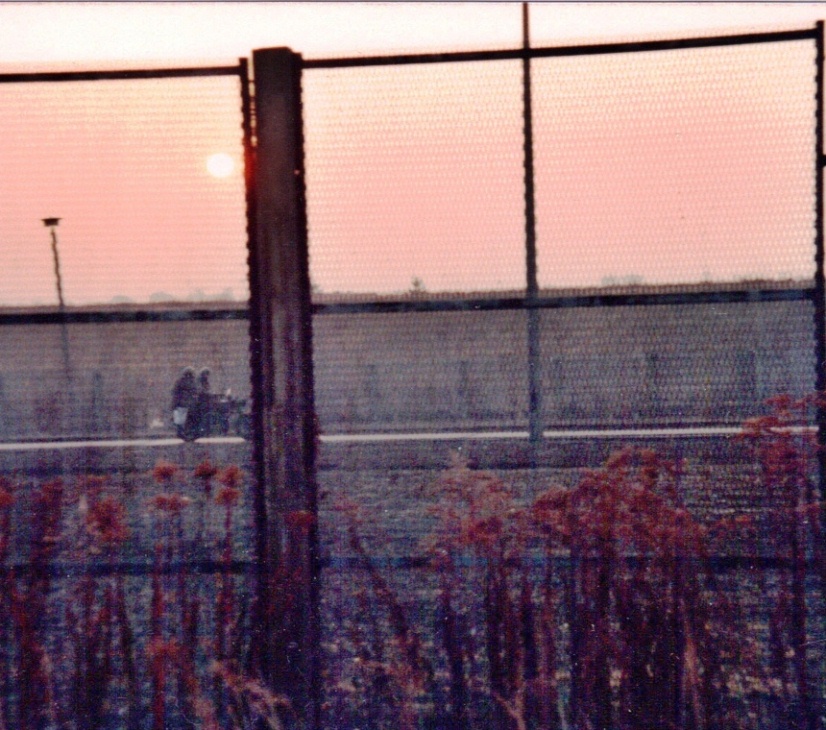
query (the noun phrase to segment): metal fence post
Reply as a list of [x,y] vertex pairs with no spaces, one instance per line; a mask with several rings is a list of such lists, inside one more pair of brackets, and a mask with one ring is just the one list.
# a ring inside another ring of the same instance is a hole
[[[823,121],[824,47],[824,22],[819,20],[816,24],[815,46],[816,50],[815,167],[815,268],[814,313],[816,362],[816,391],[821,398],[826,388],[826,284],[824,280],[824,225],[823,216],[824,194],[824,134]],[[819,402],[817,408],[817,416],[819,453],[820,489],[821,499],[826,498],[826,406]]]
[[522,6],[523,51],[523,124],[525,203],[526,249],[526,281],[527,317],[528,401],[529,435],[531,442],[535,444],[541,440],[543,432],[542,382],[541,371],[540,312],[535,306],[538,294],[535,205],[533,138],[533,123],[529,15],[529,7],[526,1]]
[[[815,26],[816,70],[815,110],[815,262],[814,311],[816,364],[817,420],[817,433],[820,500],[826,499],[826,404],[822,401],[826,390],[826,276],[824,272],[824,168],[826,161],[824,148],[824,21],[818,21]],[[824,681],[826,681],[826,657],[821,653],[820,699],[822,702]],[[826,631],[826,615],[821,615],[821,629]]]
[[257,50],[253,54],[256,142],[252,179],[253,215],[250,244],[252,361],[257,489],[259,584],[259,660],[263,676],[274,692],[289,699],[298,726],[310,729],[320,726],[319,639],[319,566],[316,515],[315,442],[311,324],[301,106],[301,57],[286,48]]

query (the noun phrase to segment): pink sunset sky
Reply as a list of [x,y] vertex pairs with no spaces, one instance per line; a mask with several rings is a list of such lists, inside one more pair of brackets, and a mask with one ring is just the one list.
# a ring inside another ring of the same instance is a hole
[[[538,261],[540,286],[578,286],[613,281],[667,282],[811,277],[814,227],[814,42],[793,42],[716,49],[539,60],[533,66]],[[229,296],[243,300],[247,291],[238,81],[231,77],[178,80],[0,84],[0,304],[52,303],[56,299],[49,238],[40,218],[61,216],[58,237],[67,303]],[[520,62],[500,62],[306,71],[304,81],[311,277],[321,291],[404,292],[416,277],[432,292],[524,287],[524,218]],[[227,65],[259,48],[288,45],[308,58],[348,55],[514,48],[521,44],[521,9],[517,3],[453,4],[266,3],[0,4],[0,72]],[[596,4],[540,3],[531,6],[532,43],[536,46],[808,28],[826,15],[826,4]],[[235,161],[234,169],[214,167],[216,153]]]

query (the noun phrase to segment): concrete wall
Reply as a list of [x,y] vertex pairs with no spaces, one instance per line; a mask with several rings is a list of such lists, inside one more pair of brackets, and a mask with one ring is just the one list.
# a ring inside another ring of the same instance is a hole
[[55,435],[84,435],[105,434],[130,436],[169,429],[171,386],[184,366],[210,367],[213,390],[231,388],[238,396],[249,394],[249,380],[247,323],[243,321],[184,321],[168,323],[73,324],[67,327],[72,378],[68,383],[64,371],[60,326],[55,325],[15,325],[0,327],[0,433],[5,439],[41,437]]
[[[546,425],[625,425],[678,423],[737,422],[758,411],[766,397],[782,392],[802,395],[814,389],[814,330],[811,304],[797,302],[780,303],[618,307],[595,309],[546,310],[540,315],[543,409]],[[318,410],[322,424],[329,430],[482,427],[527,427],[527,325],[524,311],[316,316],[314,321]]]
[[[783,392],[801,395],[814,389],[813,307],[804,301],[759,304],[668,305],[544,310],[540,317],[544,421],[550,426],[736,422],[759,411],[765,397]],[[527,328],[525,311],[464,312],[375,314],[317,314],[314,319],[316,401],[324,432],[475,428],[525,428],[527,424]],[[74,324],[67,327],[72,374],[70,384],[65,379],[59,325],[7,325],[0,327],[0,437],[4,440],[70,435],[133,435],[170,432],[170,388],[181,369],[188,365],[211,368],[213,391],[231,390],[240,398],[249,394],[248,337],[246,320]]]

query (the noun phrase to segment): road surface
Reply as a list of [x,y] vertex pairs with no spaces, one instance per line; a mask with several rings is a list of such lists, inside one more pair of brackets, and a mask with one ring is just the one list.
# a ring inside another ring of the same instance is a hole
[[[591,439],[633,439],[682,438],[717,436],[735,436],[743,430],[737,426],[709,426],[705,427],[664,428],[547,430],[543,432],[543,438],[550,440]],[[518,439],[528,439],[529,431],[477,431],[447,432],[332,434],[320,435],[321,443],[362,443],[485,440]],[[84,440],[36,441],[0,443],[0,452],[90,448],[118,448],[135,447],[146,448],[175,446],[186,442],[174,437],[153,438]],[[200,444],[242,444],[245,440],[237,436],[209,437],[196,440]],[[792,427],[793,432],[815,432],[816,426]]]

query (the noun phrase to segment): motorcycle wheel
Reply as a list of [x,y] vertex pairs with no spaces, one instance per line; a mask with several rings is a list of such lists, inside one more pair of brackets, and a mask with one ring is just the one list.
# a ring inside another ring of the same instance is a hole
[[195,429],[191,428],[188,424],[184,424],[184,425],[176,427],[177,436],[186,442],[191,442],[195,440],[198,436],[198,435]]
[[245,440],[249,441],[251,436],[251,419],[249,415],[243,413],[238,416],[236,423],[236,433]]

